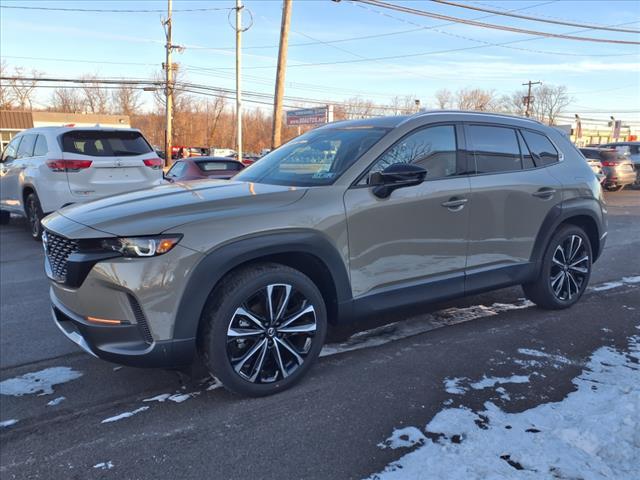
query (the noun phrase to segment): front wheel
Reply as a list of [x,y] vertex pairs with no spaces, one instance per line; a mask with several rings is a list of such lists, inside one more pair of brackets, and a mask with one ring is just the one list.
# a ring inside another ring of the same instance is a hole
[[25,202],[25,210],[31,235],[34,240],[40,241],[42,236],[42,227],[41,222],[44,216],[37,194],[32,192],[27,195]]
[[562,227],[554,234],[545,252],[540,272],[536,280],[522,286],[526,296],[540,307],[548,309],[562,309],[570,307],[578,301],[586,289],[590,278],[592,263],[592,248],[588,237],[581,228],[571,225],[567,225]]
[[316,286],[305,274],[284,265],[269,263],[246,267],[231,274],[212,292],[202,317],[203,326],[199,342],[200,352],[211,373],[219,379],[228,390],[238,394],[255,397],[273,394],[289,388],[303,377],[318,357],[326,335],[327,316],[324,299]]

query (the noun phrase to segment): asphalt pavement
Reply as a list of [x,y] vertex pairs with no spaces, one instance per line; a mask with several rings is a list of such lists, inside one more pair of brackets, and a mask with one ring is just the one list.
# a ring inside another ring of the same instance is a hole
[[[559,401],[575,388],[570,380],[580,373],[591,353],[603,345],[626,349],[628,338],[640,329],[640,324],[640,235],[640,190],[606,194],[609,207],[609,238],[602,258],[595,264],[590,289],[579,303],[569,310],[549,312],[525,304],[520,288],[510,288],[433,306],[405,320],[392,315],[332,330],[326,354],[299,385],[281,394],[261,399],[243,399],[226,392],[196,368],[190,376],[180,372],[119,367],[88,356],[65,338],[50,320],[47,282],[42,271],[42,248],[30,238],[20,221],[0,227],[0,382],[62,366],[79,377],[54,386],[50,394],[0,395],[0,421],[16,420],[13,425],[0,427],[0,478],[5,479],[99,478],[142,479],[204,478],[217,479],[344,479],[369,477],[406,452],[378,446],[397,428],[407,425],[424,425],[446,405],[460,405],[479,410],[488,399],[507,412],[518,412],[546,402]],[[445,380],[458,377],[477,379],[532,373],[524,363],[514,361],[524,347],[569,359],[562,364],[539,364],[530,382],[505,386],[508,395],[496,396],[495,391],[477,390],[459,399],[445,389]]]

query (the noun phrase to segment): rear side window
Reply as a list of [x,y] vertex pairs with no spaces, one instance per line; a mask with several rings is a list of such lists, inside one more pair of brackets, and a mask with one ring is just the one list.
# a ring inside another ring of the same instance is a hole
[[240,165],[234,162],[216,161],[200,161],[196,163],[200,169],[205,172],[212,171],[221,170],[236,171],[240,170]]
[[47,138],[43,135],[38,135],[35,146],[33,155],[36,156],[43,156],[47,154],[48,152],[48,147],[46,139]]
[[145,154],[151,152],[151,148],[144,138],[139,132],[123,131],[71,131],[62,135],[62,148],[64,152],[98,157],[111,156],[132,156]]
[[513,171],[522,169],[521,155],[517,137],[514,129],[503,127],[476,125],[471,125],[467,127],[467,134],[471,143],[475,159],[477,173],[493,173]]
[[31,134],[27,134],[23,136],[23,139],[19,146],[17,154],[17,158],[21,158],[32,157],[33,155],[34,148],[37,135]]
[[536,165],[533,159],[533,157],[527,146],[527,145],[522,136],[521,131],[517,134],[520,147],[522,155],[522,163],[524,169],[534,168]]
[[559,156],[557,151],[554,146],[548,138],[541,134],[524,130],[522,133],[530,151],[531,151],[536,165],[541,166],[549,165],[559,161]]

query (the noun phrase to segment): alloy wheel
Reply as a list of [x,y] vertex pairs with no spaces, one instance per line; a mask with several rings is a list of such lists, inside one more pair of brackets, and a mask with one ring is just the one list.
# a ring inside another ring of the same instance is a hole
[[304,362],[311,349],[317,328],[315,308],[303,294],[289,284],[271,284],[256,292],[244,301],[234,312],[227,329],[227,356],[233,369],[240,377],[249,382],[262,384],[271,383],[285,379],[296,371]]
[[579,295],[584,288],[589,275],[590,265],[590,259],[587,246],[580,236],[574,234],[568,236],[557,245],[553,255],[549,281],[552,291],[557,298],[562,301],[571,301],[574,297]]

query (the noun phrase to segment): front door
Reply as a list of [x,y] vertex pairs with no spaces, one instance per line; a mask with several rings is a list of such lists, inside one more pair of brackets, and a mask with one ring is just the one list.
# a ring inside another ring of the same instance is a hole
[[[469,216],[467,203],[470,191],[468,178],[461,175],[464,171],[458,149],[459,127],[451,124],[424,127],[409,133],[390,148],[378,159],[358,184],[346,191],[344,198],[348,227],[350,270],[354,298],[386,292],[413,284],[417,286],[446,279],[450,280],[449,285],[461,293],[464,287],[464,271],[466,264],[467,236]],[[381,199],[375,196],[367,182],[369,175],[396,163],[414,163],[427,169],[427,179],[420,185],[397,189],[387,198]]]
[[18,212],[20,209],[19,175],[21,171],[21,162],[18,158],[18,151],[23,136],[14,137],[3,152],[0,167],[0,206],[8,211]]

